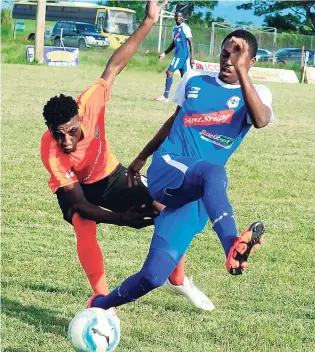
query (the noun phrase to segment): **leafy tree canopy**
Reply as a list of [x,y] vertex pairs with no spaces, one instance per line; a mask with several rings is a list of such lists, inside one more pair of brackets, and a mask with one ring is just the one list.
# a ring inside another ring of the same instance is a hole
[[[265,20],[265,24],[269,26],[275,27],[281,30],[298,30],[303,33],[311,34],[315,34],[315,1],[262,1],[254,0],[256,1],[247,2],[236,7],[240,9],[248,10],[253,9],[255,15],[261,16],[264,15],[268,15]],[[285,26],[285,21],[289,22]]]
[[[191,1],[169,1],[169,2],[166,8],[167,11],[173,11],[174,9],[177,11],[182,11],[184,15],[188,19],[190,23],[202,23],[207,22],[208,15],[217,5],[219,1],[212,1],[195,0]],[[98,4],[116,7],[125,7],[136,11],[137,20],[143,19],[145,15],[145,1],[134,1],[110,0],[108,1],[99,1]],[[200,11],[196,11],[202,8],[206,8],[210,12],[207,12],[205,18]]]

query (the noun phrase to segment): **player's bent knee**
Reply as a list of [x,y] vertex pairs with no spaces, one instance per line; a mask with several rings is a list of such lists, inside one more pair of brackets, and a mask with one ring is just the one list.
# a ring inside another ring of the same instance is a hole
[[167,243],[164,239],[159,236],[155,235],[153,240],[146,260],[142,268],[139,273],[139,278],[141,286],[144,292],[148,292],[157,288],[163,285],[170,275],[174,270],[183,254],[179,253]]

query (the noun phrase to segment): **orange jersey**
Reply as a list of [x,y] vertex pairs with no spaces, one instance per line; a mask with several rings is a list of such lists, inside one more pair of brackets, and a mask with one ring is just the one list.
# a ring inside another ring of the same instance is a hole
[[79,116],[84,138],[78,142],[77,149],[73,152],[69,154],[64,153],[59,147],[49,131],[47,131],[43,134],[41,142],[41,157],[44,164],[50,174],[50,178],[48,183],[53,193],[59,188],[77,182],[88,184],[97,182],[110,174],[117,167],[119,163],[115,156],[111,153],[111,149],[105,134],[105,104],[109,100],[110,90],[109,84],[105,80],[101,79],[97,81],[77,98],[77,102],[79,107]]

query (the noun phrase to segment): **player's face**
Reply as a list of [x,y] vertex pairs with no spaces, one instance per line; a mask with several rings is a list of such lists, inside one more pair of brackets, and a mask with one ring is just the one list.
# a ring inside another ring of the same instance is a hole
[[60,125],[53,129],[50,129],[50,131],[56,141],[58,145],[63,151],[64,153],[68,154],[75,151],[77,147],[77,145],[80,140],[82,136],[82,131],[79,120],[78,115],[75,115],[70,121],[64,124]]
[[[235,45],[228,40],[226,40],[221,50],[220,59],[220,70],[219,77],[223,82],[231,84],[236,83],[238,83],[238,76],[232,63],[230,59],[230,56],[233,51]],[[249,70],[252,64],[252,59],[249,55],[247,59],[246,66],[247,70]]]
[[179,12],[175,14],[174,18],[177,25],[180,25],[184,20],[183,14],[180,12]]

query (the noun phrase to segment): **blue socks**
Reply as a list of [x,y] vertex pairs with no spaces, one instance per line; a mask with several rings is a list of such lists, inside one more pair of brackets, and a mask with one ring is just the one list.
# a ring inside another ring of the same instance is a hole
[[112,307],[117,307],[126,303],[133,302],[156,288],[160,287],[166,281],[177,265],[183,254],[179,253],[176,249],[171,246],[161,237],[155,234],[153,237],[150,249],[146,260],[141,270],[135,274],[126,279],[120,286],[116,288],[107,296],[97,296],[92,303],[92,307],[98,307],[104,309],[108,309]]
[[168,77],[166,79],[165,88],[164,97],[168,99],[169,97],[170,91],[173,81],[173,76]]

